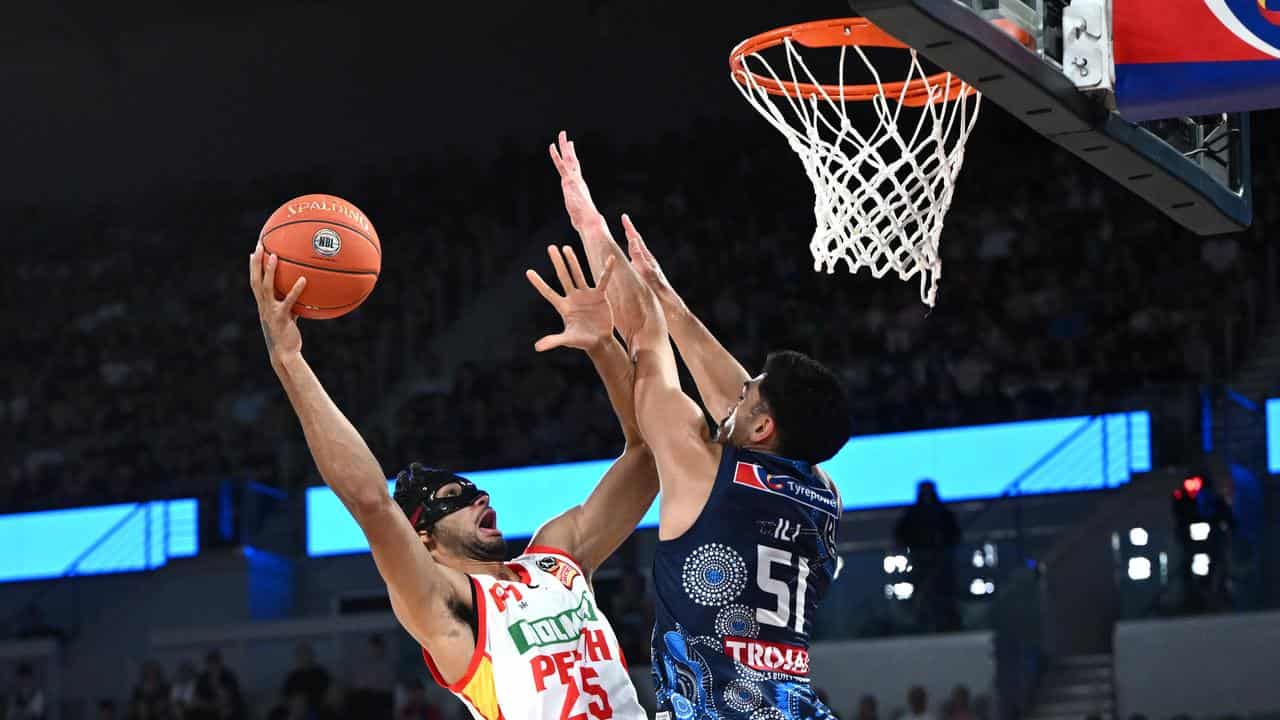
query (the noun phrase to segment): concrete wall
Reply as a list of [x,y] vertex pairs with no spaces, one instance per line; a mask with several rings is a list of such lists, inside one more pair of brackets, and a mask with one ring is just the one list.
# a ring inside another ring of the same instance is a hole
[[874,695],[878,700],[881,717],[891,717],[895,708],[905,707],[907,692],[912,685],[922,685],[928,692],[931,710],[938,712],[942,703],[957,685],[967,685],[975,697],[993,694],[996,674],[993,635],[987,631],[871,640],[837,641],[815,644],[811,651],[812,678],[815,685],[829,693],[833,707],[842,717],[853,717],[860,697],[865,694]]
[[1163,718],[1185,713],[1194,716],[1280,712],[1280,611],[1178,619],[1119,622],[1115,632],[1115,676],[1119,718],[1140,712],[1150,718]]

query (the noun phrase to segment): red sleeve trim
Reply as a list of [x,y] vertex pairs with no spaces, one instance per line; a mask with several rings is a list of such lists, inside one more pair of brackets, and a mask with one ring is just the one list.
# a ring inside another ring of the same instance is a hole
[[585,575],[582,569],[582,564],[578,561],[569,553],[561,549],[550,546],[530,544],[524,551],[523,554],[546,554],[558,556],[568,561],[581,573]]
[[506,564],[507,568],[516,574],[520,582],[526,585],[532,585],[532,578],[528,570],[522,565],[518,563],[512,562]]
[[487,616],[483,589],[477,580],[473,577],[469,577],[474,590],[475,604],[474,610],[477,614],[477,632],[476,643],[466,671],[460,679],[452,684],[447,683],[441,675],[429,651],[423,646],[422,651],[424,661],[432,677],[437,684],[455,693],[461,693],[474,676],[482,660],[486,654],[485,649],[487,644],[486,621]]

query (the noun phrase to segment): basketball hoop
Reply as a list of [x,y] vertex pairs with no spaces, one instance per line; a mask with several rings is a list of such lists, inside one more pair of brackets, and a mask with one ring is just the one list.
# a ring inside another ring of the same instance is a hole
[[[946,71],[927,76],[915,52],[864,18],[842,18],[788,26],[757,35],[739,44],[730,54],[731,77],[746,100],[785,136],[791,148],[799,155],[814,186],[816,227],[810,245],[816,269],[833,273],[840,260],[854,273],[866,266],[877,279],[894,270],[902,281],[919,275],[921,301],[933,307],[941,271],[939,239],[963,161],[965,143],[977,119],[981,97],[973,87]],[[866,47],[905,49],[911,56],[906,80],[886,83],[864,51]],[[797,46],[808,48],[840,48],[837,84],[820,84],[805,63]],[[867,133],[852,126],[847,110],[850,102],[869,102],[880,124]],[[845,84],[845,60],[851,49],[863,61],[874,82],[860,85]],[[761,53],[777,46],[785,49],[789,80],[783,80]],[[1020,40],[1028,44],[1031,37],[1022,31]]]

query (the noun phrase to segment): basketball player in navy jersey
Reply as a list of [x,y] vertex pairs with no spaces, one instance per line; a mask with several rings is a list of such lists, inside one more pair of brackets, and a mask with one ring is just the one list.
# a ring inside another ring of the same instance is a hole
[[[573,144],[563,134],[549,150],[561,177],[566,209],[585,246],[593,272],[600,274],[611,256],[617,268],[609,291],[615,322],[635,361],[635,401],[640,430],[656,459],[661,487],[659,542],[653,567],[657,602],[652,654],[659,718],[784,720],[832,717],[809,683],[808,644],[817,607],[836,573],[836,536],[842,504],[835,486],[816,464],[832,457],[850,436],[849,410],[839,382],[830,370],[798,352],[770,353],[762,372],[752,378],[680,300],[627,216],[623,216],[632,263],[628,263],[590,197]],[[671,338],[687,364],[706,407],[721,420],[711,433],[698,405],[681,390]]]

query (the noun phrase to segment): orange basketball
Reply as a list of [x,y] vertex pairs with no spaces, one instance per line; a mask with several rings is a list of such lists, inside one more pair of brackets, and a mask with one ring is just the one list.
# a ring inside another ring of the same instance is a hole
[[377,280],[381,265],[381,247],[377,234],[367,216],[353,204],[335,196],[311,193],[289,201],[273,212],[264,225],[259,238],[265,250],[264,261],[273,252],[279,259],[275,276],[276,297],[283,299],[299,276],[306,276],[307,283],[293,310],[303,317],[313,319],[335,318],[354,310],[369,296]]

